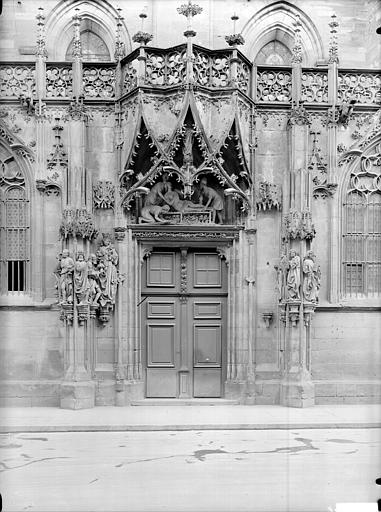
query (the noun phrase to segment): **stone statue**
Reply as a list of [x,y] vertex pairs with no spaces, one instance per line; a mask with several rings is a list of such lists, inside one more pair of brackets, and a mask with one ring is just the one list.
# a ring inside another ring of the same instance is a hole
[[115,304],[115,300],[118,283],[118,274],[117,269],[118,259],[118,255],[108,235],[103,235],[102,245],[97,252],[99,276],[99,282],[101,290],[100,304],[105,305],[106,303]]
[[166,204],[162,206],[156,205],[152,205],[144,206],[141,210],[141,215],[139,218],[138,223],[152,223],[156,222],[161,223],[168,223],[162,216],[161,218],[161,213],[170,211],[170,206]]
[[287,256],[283,253],[278,263],[275,267],[277,274],[277,287],[279,300],[283,301],[287,299],[287,275],[289,267],[289,262]]
[[151,189],[145,198],[144,207],[147,207],[157,205],[161,205],[165,204],[164,194],[168,191],[168,173],[163,173],[162,177],[162,181],[155,184]]
[[[212,188],[207,185],[207,180],[205,177],[201,179],[200,186],[200,196],[199,203],[204,205],[205,209],[210,208],[212,211],[212,221],[213,223],[217,220],[221,225],[223,221],[222,214],[224,208],[224,204],[223,200],[219,194]],[[204,200],[206,203],[204,204]]]
[[98,301],[100,297],[101,293],[101,289],[98,283],[99,273],[97,269],[98,263],[97,258],[95,254],[91,254],[88,263],[88,269],[89,289],[88,298],[90,305],[98,305]]
[[193,165],[193,152],[192,148],[193,142],[193,132],[192,128],[188,127],[187,126],[185,133],[184,142],[183,155],[184,163],[185,165],[190,164],[188,165]]
[[301,282],[300,271],[300,258],[295,250],[290,250],[289,255],[289,259],[288,264],[289,266],[287,274],[287,295],[289,299],[296,300],[300,300],[300,286]]
[[304,276],[303,281],[303,297],[305,301],[312,302],[317,302],[321,279],[321,275],[320,266],[316,264],[316,257],[312,250],[308,250],[303,260],[303,272]]
[[59,261],[59,292],[61,303],[65,304],[69,303],[69,304],[73,303],[73,282],[74,262],[70,255],[68,250],[64,249],[62,252],[62,255]]
[[168,190],[164,196],[165,202],[177,212],[182,212],[199,210],[205,210],[204,205],[200,204],[196,204],[189,200],[182,200],[178,192],[172,189],[172,185],[169,181],[168,186]]
[[77,256],[74,267],[74,288],[78,304],[88,304],[89,289],[88,268],[88,263],[85,259],[84,253],[80,250],[77,254]]

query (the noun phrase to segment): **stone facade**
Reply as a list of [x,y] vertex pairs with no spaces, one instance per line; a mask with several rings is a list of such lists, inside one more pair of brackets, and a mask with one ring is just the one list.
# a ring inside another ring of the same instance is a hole
[[[216,255],[226,271],[226,305],[219,363],[202,365],[206,383],[219,364],[222,378],[221,396],[249,404],[280,404],[299,407],[328,403],[371,403],[380,401],[381,189],[380,36],[375,33],[381,19],[381,11],[376,1],[308,2],[203,1],[184,4],[152,0],[142,13],[140,2],[120,1],[120,11],[106,1],[14,2],[4,0],[0,38],[3,60],[0,64],[1,236],[0,319],[4,335],[1,342],[0,405],[48,405],[74,409],[102,405],[127,405],[146,396],[146,370],[150,363],[141,304],[149,303],[144,281],[152,253],[171,251],[179,257],[179,291],[166,297],[177,301],[182,312],[191,298],[191,255],[197,250]],[[193,379],[183,364],[179,371],[179,396],[188,397]]]

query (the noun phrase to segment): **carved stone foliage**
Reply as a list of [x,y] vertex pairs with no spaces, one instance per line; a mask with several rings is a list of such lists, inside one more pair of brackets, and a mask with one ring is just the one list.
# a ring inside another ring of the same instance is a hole
[[311,210],[307,209],[300,211],[294,209],[290,209],[290,211],[284,216],[283,223],[283,232],[282,236],[283,240],[293,240],[297,239],[306,240],[312,240],[315,236],[316,232],[314,226],[312,222]]
[[258,185],[257,195],[256,200],[258,210],[269,210],[273,208],[280,210],[281,208],[281,190],[279,186],[275,184],[271,183],[267,181],[261,181]]
[[316,71],[303,71],[302,75],[301,92],[301,98],[304,102],[313,103],[326,103],[328,100],[328,73],[324,71],[314,72]]
[[83,66],[83,86],[84,96],[87,98],[113,98],[115,95],[115,68],[110,66],[88,65]]
[[169,52],[160,52],[146,51],[146,70],[145,83],[149,85],[159,86],[168,85],[179,85],[184,81],[186,72],[185,61],[185,50],[180,49]]
[[291,71],[287,70],[280,70],[278,71],[267,69],[258,68],[257,73],[257,101],[262,102],[290,102],[291,100],[292,93],[291,89],[292,77]]
[[311,121],[308,113],[303,104],[303,102],[299,102],[299,106],[293,103],[290,113],[288,122],[289,126],[294,125],[310,125]]
[[73,86],[72,65],[57,65],[47,64],[46,69],[46,96],[54,98],[66,98],[72,96]]
[[74,307],[76,307],[78,321],[80,325],[97,315],[99,319],[103,324],[107,323],[114,308],[118,286],[124,280],[118,270],[118,254],[108,235],[103,235],[103,240],[97,251],[86,259],[84,252],[80,251],[75,255],[75,259],[71,257],[69,252],[66,248],[58,258],[59,262],[55,272],[59,302],[61,309],[61,319],[71,324],[74,316]]
[[381,78],[379,72],[345,72],[339,71],[338,80],[338,99],[343,102],[348,102],[354,99],[356,103],[377,104],[381,104]]
[[94,208],[104,209],[114,208],[115,202],[115,187],[111,181],[99,181],[93,185],[93,200]]
[[63,240],[72,237],[77,237],[90,240],[94,238],[99,234],[95,226],[92,215],[85,209],[69,209],[64,209],[60,230],[60,234]]
[[26,96],[30,96],[35,93],[35,69],[34,65],[15,65],[10,64],[8,65],[0,65],[0,97],[14,97],[18,98],[22,95]]

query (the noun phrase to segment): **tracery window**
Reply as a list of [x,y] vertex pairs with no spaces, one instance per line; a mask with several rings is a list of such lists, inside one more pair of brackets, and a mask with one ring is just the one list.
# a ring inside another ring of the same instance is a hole
[[[106,44],[101,37],[94,32],[90,30],[83,30],[80,35],[81,44],[83,60],[85,62],[101,62],[110,61],[110,54]],[[65,60],[70,61],[72,60],[73,41],[72,41],[67,49],[66,56]]]
[[266,44],[258,53],[255,59],[255,65],[280,65],[287,66],[291,65],[291,58],[292,54],[288,47],[284,44],[277,40],[273,40]]
[[343,287],[344,295],[355,297],[373,297],[381,293],[381,170],[381,146],[377,147],[376,153],[361,157],[359,164],[351,174],[343,203],[343,225],[342,248],[343,258],[342,262],[343,268]]
[[29,203],[26,190],[24,177],[13,157],[9,156],[4,159],[0,153],[0,196],[1,200],[0,205],[0,293],[23,292],[27,291],[28,274],[29,270]]

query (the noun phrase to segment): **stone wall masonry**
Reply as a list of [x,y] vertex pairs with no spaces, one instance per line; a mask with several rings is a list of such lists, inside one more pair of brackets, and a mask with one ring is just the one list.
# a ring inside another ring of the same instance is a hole
[[64,349],[62,328],[56,311],[16,311],[1,309],[0,314],[0,322],[3,334],[0,349],[0,406],[59,406],[59,385],[64,373],[63,362],[63,353]]
[[317,312],[313,321],[311,346],[312,356],[312,376],[314,380],[329,380],[350,381],[356,384],[360,381],[376,381],[381,374],[381,351],[379,342],[380,324],[380,315],[378,311],[370,312]]

